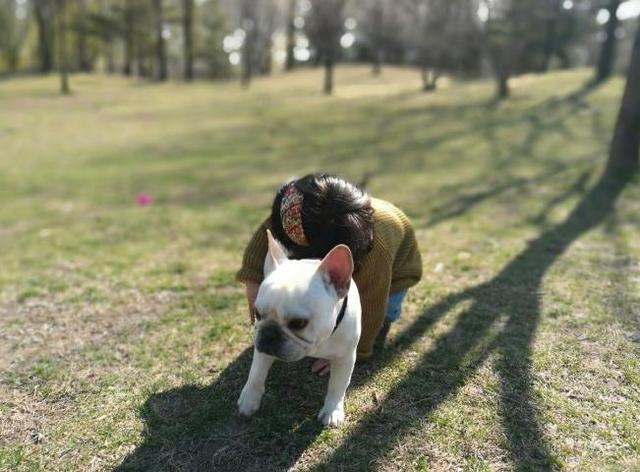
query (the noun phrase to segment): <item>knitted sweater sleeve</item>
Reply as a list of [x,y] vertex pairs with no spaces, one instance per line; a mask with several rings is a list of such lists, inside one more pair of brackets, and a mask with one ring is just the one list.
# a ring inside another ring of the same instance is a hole
[[268,248],[268,242],[266,233],[266,229],[270,228],[270,223],[268,218],[259,227],[253,235],[244,252],[242,265],[240,269],[236,274],[236,280],[243,282],[249,282],[261,283],[264,278],[264,262]]
[[372,251],[366,258],[360,271],[354,277],[360,296],[362,311],[361,325],[362,329],[360,340],[357,349],[357,359],[365,359],[372,355],[374,343],[384,321],[392,275],[391,269],[392,261],[388,251],[382,246],[381,242],[376,240]]
[[422,262],[420,253],[412,225],[408,218],[403,214],[402,216],[404,231],[404,235],[401,243],[398,248],[393,264],[393,272],[390,290],[391,294],[408,288],[418,283],[422,276]]

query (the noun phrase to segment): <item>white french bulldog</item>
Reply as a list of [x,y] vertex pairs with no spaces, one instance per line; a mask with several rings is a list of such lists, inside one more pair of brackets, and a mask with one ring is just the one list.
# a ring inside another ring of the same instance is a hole
[[324,404],[317,417],[324,425],[337,426],[344,422],[344,397],[350,381],[356,358],[356,349],[360,335],[361,306],[356,284],[352,282],[353,262],[351,252],[346,245],[337,245],[321,260],[290,260],[281,246],[267,229],[269,247],[264,266],[265,278],[259,289],[255,304],[256,316],[254,354],[249,376],[239,398],[238,403],[240,413],[249,416],[258,410],[265,387],[265,382],[269,369],[276,358],[290,362],[297,361],[307,356],[328,359],[330,363],[330,375],[328,389]]

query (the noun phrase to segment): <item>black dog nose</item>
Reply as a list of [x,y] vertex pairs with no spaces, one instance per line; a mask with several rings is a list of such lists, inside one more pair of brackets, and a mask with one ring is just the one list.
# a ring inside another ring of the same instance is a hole
[[262,325],[258,331],[256,339],[256,347],[258,351],[268,355],[276,356],[283,338],[283,334],[282,330],[278,324],[272,320],[268,320]]

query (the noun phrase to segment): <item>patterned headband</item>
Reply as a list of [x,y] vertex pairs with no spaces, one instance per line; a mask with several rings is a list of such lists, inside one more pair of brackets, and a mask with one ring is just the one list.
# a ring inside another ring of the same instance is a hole
[[280,208],[280,215],[284,231],[288,238],[299,246],[308,246],[309,244],[305,235],[302,223],[302,213],[303,195],[295,186],[295,179],[285,186]]

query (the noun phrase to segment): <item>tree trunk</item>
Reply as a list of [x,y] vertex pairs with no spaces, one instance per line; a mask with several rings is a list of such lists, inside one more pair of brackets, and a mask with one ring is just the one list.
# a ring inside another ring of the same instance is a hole
[[380,75],[381,71],[382,58],[383,54],[382,47],[382,42],[383,14],[382,5],[380,0],[376,0],[373,12],[373,46],[372,57],[373,61],[372,68],[372,74],[376,76]]
[[193,64],[194,60],[193,45],[193,24],[194,4],[194,0],[183,0],[183,24],[184,46],[184,77],[186,81],[193,81]]
[[295,18],[296,6],[297,0],[289,0],[289,6],[287,22],[286,39],[286,51],[285,70],[289,71],[293,69],[295,64],[294,49],[295,51]]
[[53,39],[51,24],[52,18],[51,11],[49,2],[44,0],[39,0],[34,2],[34,10],[37,27],[38,37],[38,48],[39,70],[43,73],[47,73],[51,71],[53,67],[53,52],[51,47]]
[[437,90],[437,83],[439,76],[436,70],[432,69],[428,69],[426,66],[421,69],[421,75],[423,86],[423,92],[429,92]]
[[333,75],[334,67],[333,54],[328,52],[325,54],[324,69],[325,72],[324,77],[324,85],[323,89],[324,93],[328,95],[332,94],[333,88]]
[[496,98],[499,100],[505,99],[509,97],[510,91],[508,86],[509,74],[503,72],[498,74],[497,79],[497,83]]
[[609,4],[607,9],[609,13],[609,19],[606,26],[606,36],[601,49],[594,80],[597,83],[604,81],[609,77],[612,71],[615,60],[615,52],[617,40],[616,37],[616,32],[619,22],[617,16],[617,10],[622,0],[610,0]]
[[270,35],[266,35],[259,43],[260,47],[257,64],[260,75],[267,75],[271,74],[272,70],[272,50],[273,44]]
[[269,44],[265,48],[262,55],[260,62],[260,75],[270,75],[272,71],[271,41],[269,39]]
[[112,74],[116,72],[116,67],[114,53],[113,40],[109,39],[106,45],[106,71],[108,74]]
[[556,50],[556,55],[560,61],[560,68],[563,69],[568,69],[572,66],[570,57],[566,49],[561,47]]
[[92,68],[91,61],[89,55],[87,25],[87,9],[86,0],[78,0],[78,9],[77,7],[79,22],[78,20],[77,41],[77,55],[78,63],[77,61],[78,70],[85,72],[90,72]]
[[245,44],[243,49],[242,60],[242,64],[241,83],[244,88],[248,88],[250,85],[253,73],[252,54],[252,46],[248,40],[245,40]]
[[627,75],[626,84],[614,132],[607,168],[608,175],[633,172],[638,169],[640,154],[640,38],[640,20],[639,20],[631,55],[631,59]]
[[125,29],[124,34],[125,38],[124,51],[124,60],[123,71],[124,75],[129,76],[132,74],[133,52],[134,41],[133,37],[134,33],[134,18],[132,0],[125,0],[124,5],[124,27]]
[[61,78],[60,87],[61,93],[65,95],[70,93],[70,90],[68,78],[68,65],[67,42],[68,25],[67,18],[67,9],[66,0],[58,0],[59,33],[59,60],[60,80]]
[[135,66],[133,70],[136,76],[140,78],[153,79],[154,77],[158,80],[157,69],[155,77],[153,74],[154,70],[153,71],[154,62],[150,66],[147,62],[147,58],[142,49],[140,45],[138,44],[135,49],[135,63],[134,61]]
[[[103,72],[110,74],[115,72],[114,41],[113,36],[115,35],[110,31],[102,37],[100,49],[100,54],[104,54],[106,60],[105,63]],[[108,16],[110,12],[107,5],[107,0],[99,0],[98,6],[101,15]]]
[[253,0],[244,0],[242,7],[242,26],[245,32],[245,37],[244,46],[242,54],[242,64],[241,83],[244,88],[249,88],[253,74],[253,69],[255,57],[256,36],[257,26],[254,19],[254,7]]
[[557,32],[558,20],[561,13],[561,0],[548,0],[548,16],[546,22],[546,27],[543,56],[543,60],[540,69],[541,72],[545,72],[549,70],[552,57],[557,53],[557,39],[558,35]]
[[317,50],[313,57],[312,66],[315,68],[319,67],[323,64],[324,60],[324,52],[321,48]]
[[511,75],[513,60],[515,53],[512,45],[506,45],[497,43],[491,44],[490,42],[488,50],[496,81],[496,94],[495,99],[498,101],[508,98],[510,92],[508,82]]
[[152,4],[154,12],[156,40],[156,79],[160,81],[165,81],[167,78],[167,61],[165,40],[163,34],[164,23],[163,8],[163,0],[153,0]]
[[251,37],[252,34],[251,31],[246,31],[245,42],[242,55],[242,64],[241,83],[244,88],[248,88],[250,85],[253,73],[253,41]]
[[377,76],[381,75],[381,70],[382,60],[383,54],[381,48],[380,48],[376,46],[373,52],[373,54],[372,75]]

